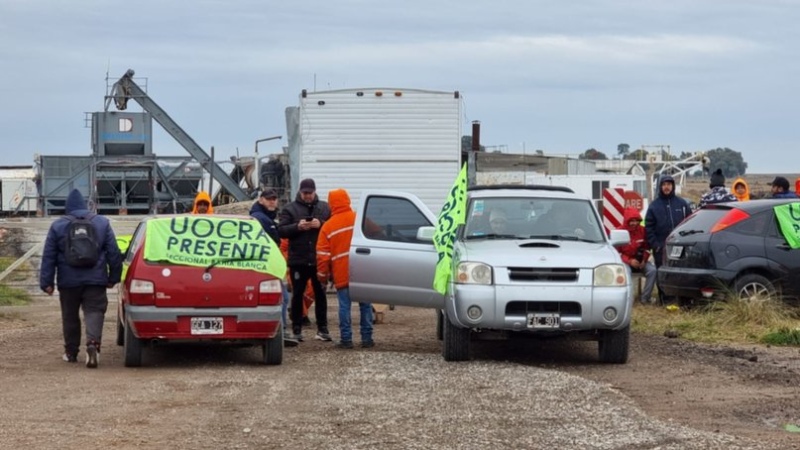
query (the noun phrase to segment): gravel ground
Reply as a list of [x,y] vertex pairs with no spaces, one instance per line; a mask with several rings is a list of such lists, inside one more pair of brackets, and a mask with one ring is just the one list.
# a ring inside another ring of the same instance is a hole
[[[39,299],[32,306],[0,309],[0,400],[6,406],[0,412],[0,448],[319,448],[346,449],[555,448],[764,449],[786,447],[773,442],[750,440],[724,432],[703,431],[651,416],[616,387],[559,370],[480,356],[468,363],[444,363],[434,336],[432,311],[403,308],[390,312],[388,323],[377,326],[375,349],[338,350],[330,343],[308,341],[286,352],[282,366],[266,367],[258,364],[259,351],[249,348],[185,346],[167,346],[146,351],[143,368],[123,368],[121,348],[113,345],[113,303],[107,318],[101,368],[94,370],[61,361],[59,314],[55,299]],[[578,361],[595,350],[594,345],[575,354]]]
[[[623,365],[599,365],[595,342],[549,341],[476,342],[470,363],[444,363],[435,334],[435,315],[429,310],[402,308],[387,313],[387,322],[376,326],[375,349],[336,350],[331,343],[309,341],[286,351],[283,365],[269,368],[258,364],[260,351],[251,348],[174,346],[146,350],[143,368],[123,368],[121,349],[113,344],[116,294],[111,290],[100,369],[94,370],[61,361],[60,313],[56,297],[38,296],[29,307],[0,307],[0,403],[0,448],[195,448],[488,448],[697,449],[701,448],[800,449],[800,435],[783,431],[784,424],[800,425],[800,351],[790,348],[697,345],[679,339],[633,334],[630,363]],[[15,253],[24,252],[44,236],[50,221],[45,218],[3,223],[8,232],[1,248],[8,249],[14,234]],[[12,284],[36,292],[37,259],[33,257],[24,273],[16,274]],[[127,218],[114,221],[118,234],[130,233],[138,220]],[[328,304],[332,331],[336,330],[336,301],[332,295]]]

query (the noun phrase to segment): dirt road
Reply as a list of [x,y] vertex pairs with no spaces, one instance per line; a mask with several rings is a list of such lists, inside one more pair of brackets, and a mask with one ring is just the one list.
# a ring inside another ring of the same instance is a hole
[[[163,347],[144,353],[144,368],[124,369],[120,347],[113,345],[115,301],[109,306],[100,369],[62,362],[59,310],[55,298],[42,297],[29,306],[0,308],[0,424],[0,448],[579,448],[800,448],[800,436],[780,429],[784,423],[800,423],[799,386],[800,355],[797,349],[754,349],[708,348],[673,340],[634,335],[631,362],[620,367],[596,363],[596,343],[563,341],[478,342],[471,363],[445,363],[440,358],[433,311],[402,308],[388,312],[386,324],[377,325],[375,349],[336,350],[331,344],[312,340],[286,351],[283,366],[261,367],[257,348]],[[335,330],[334,305],[331,301],[330,316]]]

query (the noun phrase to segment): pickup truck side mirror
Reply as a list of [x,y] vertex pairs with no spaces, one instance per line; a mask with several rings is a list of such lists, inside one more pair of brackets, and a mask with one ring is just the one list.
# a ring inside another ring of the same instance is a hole
[[418,241],[429,242],[433,242],[433,237],[435,233],[436,228],[433,226],[423,226],[418,228],[416,238]]
[[626,245],[630,243],[630,233],[626,230],[611,230],[609,234],[609,238],[610,242],[613,246],[619,246]]

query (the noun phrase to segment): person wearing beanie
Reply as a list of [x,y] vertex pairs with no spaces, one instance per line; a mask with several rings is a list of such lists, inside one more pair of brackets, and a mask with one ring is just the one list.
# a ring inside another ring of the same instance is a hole
[[711,174],[709,186],[710,184],[711,191],[703,195],[699,203],[699,209],[709,204],[737,201],[737,197],[727,191],[725,187],[725,178],[721,169],[718,169]]
[[738,201],[750,201],[750,195],[749,186],[743,177],[738,177],[734,182],[732,186],[733,195],[736,196]]

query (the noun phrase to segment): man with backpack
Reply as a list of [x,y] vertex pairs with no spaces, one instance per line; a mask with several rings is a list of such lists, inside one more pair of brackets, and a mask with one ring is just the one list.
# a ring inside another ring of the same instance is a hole
[[82,195],[77,189],[73,189],[67,197],[64,216],[54,221],[49,230],[42,255],[40,275],[40,288],[51,296],[57,283],[61,308],[65,352],[63,358],[66,362],[77,363],[81,337],[81,322],[79,311],[83,310],[86,339],[86,366],[93,369],[98,366],[104,319],[108,304],[106,289],[120,282],[122,270],[122,259],[114,233],[107,218],[90,212]]

